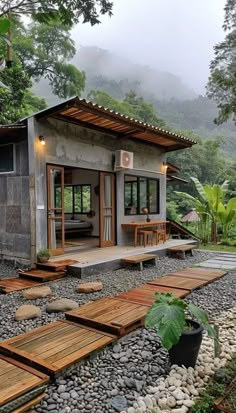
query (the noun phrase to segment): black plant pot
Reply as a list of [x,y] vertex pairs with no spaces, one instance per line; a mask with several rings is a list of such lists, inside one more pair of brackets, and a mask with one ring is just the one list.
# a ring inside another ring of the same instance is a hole
[[176,364],[180,366],[183,365],[186,367],[193,367],[195,366],[200,347],[202,341],[202,337],[203,327],[198,323],[189,319],[187,324],[193,327],[191,330],[183,332],[178,343],[172,347],[169,351],[169,356],[171,365]]

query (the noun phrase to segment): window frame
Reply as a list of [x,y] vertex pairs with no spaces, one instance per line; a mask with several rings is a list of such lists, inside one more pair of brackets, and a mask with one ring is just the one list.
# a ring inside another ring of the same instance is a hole
[[[74,215],[76,214],[83,215],[87,215],[92,208],[92,185],[90,184],[67,184],[63,186],[65,188],[67,187],[72,188],[72,211],[70,212],[65,212],[64,210],[64,214],[70,214]],[[90,206],[89,211],[83,212],[83,187],[89,187],[90,191]],[[82,212],[75,211],[75,188],[77,187],[81,187],[81,205]],[[55,200],[56,198],[56,190],[59,186],[60,189],[60,185],[59,185],[55,187]],[[65,199],[65,196],[64,197]]]
[[[156,214],[160,214],[160,180],[159,178],[155,178],[144,176],[125,174],[124,177],[124,216],[128,216],[132,215],[137,216],[143,215],[142,211],[140,211],[140,180],[145,178],[146,182],[146,207],[147,207],[149,211],[149,215]],[[128,208],[125,204],[125,185],[126,183],[130,184],[131,182],[131,195],[132,193],[132,183],[135,183],[133,182],[137,183],[137,211],[134,215],[134,213],[130,214],[126,212],[127,208]],[[149,203],[150,197],[150,181],[155,181],[156,183],[157,193],[156,212],[150,211],[150,201]],[[125,181],[126,177],[133,177],[137,179],[134,181]]]
[[8,143],[6,144],[0,144],[0,149],[1,151],[1,147],[6,146],[12,146],[13,160],[13,170],[9,171],[1,172],[0,170],[0,175],[3,175],[16,173],[16,150],[15,143]]

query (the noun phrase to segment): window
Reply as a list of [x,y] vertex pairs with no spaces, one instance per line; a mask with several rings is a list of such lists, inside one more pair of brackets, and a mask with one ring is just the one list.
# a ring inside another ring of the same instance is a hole
[[0,145],[0,173],[7,173],[14,172],[15,170],[15,149],[14,144],[9,144],[5,145]]
[[160,210],[159,203],[159,180],[150,178],[133,176],[131,175],[125,175],[125,188],[124,192],[125,200],[125,215],[138,215],[142,214],[142,208],[147,208],[150,214],[158,214]]
[[[64,188],[64,213],[68,213],[75,214],[75,213],[82,214],[87,214],[91,209],[91,185],[66,185]],[[56,187],[56,208],[60,208],[61,187]]]

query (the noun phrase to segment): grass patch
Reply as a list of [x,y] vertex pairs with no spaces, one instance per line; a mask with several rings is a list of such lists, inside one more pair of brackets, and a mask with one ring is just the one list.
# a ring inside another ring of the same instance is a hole
[[199,247],[199,249],[204,250],[215,251],[228,252],[232,252],[236,253],[236,248],[235,246],[231,246],[218,244],[200,244]]
[[[225,391],[228,385],[235,379],[236,375],[236,355],[234,358],[226,364],[226,366],[218,371],[215,375],[213,379],[211,379],[206,389],[195,403],[192,408],[192,413],[211,413],[214,411],[213,408],[214,403],[216,400],[218,398],[225,395]],[[224,401],[234,412],[236,405],[236,392],[234,389]]]

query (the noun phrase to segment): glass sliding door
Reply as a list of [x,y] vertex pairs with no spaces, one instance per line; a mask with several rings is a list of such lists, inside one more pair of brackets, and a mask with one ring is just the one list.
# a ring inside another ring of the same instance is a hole
[[106,247],[115,245],[115,181],[114,174],[110,173],[105,173],[101,172],[100,175],[100,247]]
[[59,255],[64,254],[64,168],[59,166],[47,165],[47,175],[48,215],[48,247],[52,255]]

